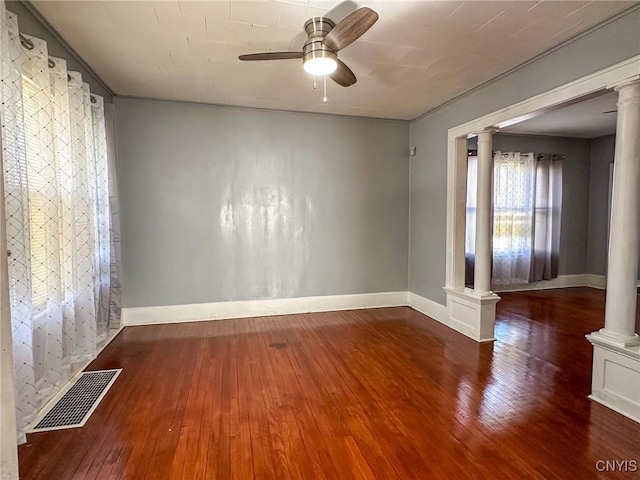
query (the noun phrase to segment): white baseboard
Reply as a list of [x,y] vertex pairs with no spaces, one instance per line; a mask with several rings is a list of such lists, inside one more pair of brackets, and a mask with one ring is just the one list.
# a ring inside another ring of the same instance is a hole
[[592,391],[589,398],[635,421],[640,423],[640,389],[636,387],[640,384],[640,353],[637,346],[625,347],[610,343],[608,339],[599,332],[595,332],[586,336],[593,346]]
[[411,292],[403,291],[349,295],[325,296],[224,302],[148,307],[130,307],[122,309],[123,321],[125,326],[147,325],[240,318],[345,310],[402,306],[409,306],[419,312],[432,318],[441,323],[459,331],[449,320],[446,306]]
[[601,275],[585,274],[578,274],[574,275],[561,275],[554,279],[534,282],[528,284],[510,285],[492,285],[492,291],[497,292],[511,292],[562,288],[575,287],[590,287],[600,289],[606,289],[606,277]]
[[400,292],[390,292],[344,295],[252,300],[148,307],[131,307],[122,309],[123,322],[125,326],[156,324],[241,318],[345,310],[399,306],[408,306],[408,294],[405,290]]
[[[237,301],[161,306],[122,308],[123,326],[158,324],[267,316],[315,312],[402,306],[410,306],[416,310],[438,321],[455,329],[450,323],[446,306],[411,292],[390,292],[344,295]],[[607,280],[602,276],[585,274],[561,276],[554,280],[522,285],[517,285],[495,289],[496,292],[519,291],[584,286],[604,288]]]
[[417,311],[434,319],[441,323],[449,326],[447,310],[446,306],[411,292],[408,292],[409,306]]
[[589,274],[585,274],[585,286],[605,290],[607,282],[606,276],[602,275]]
[[473,339],[478,342],[490,342],[495,340],[494,336],[496,312],[496,305],[501,298],[493,292],[480,295],[470,289],[458,290],[452,288],[444,287],[447,298],[447,319],[445,323],[455,330]]
[[[409,306],[417,311],[462,334],[479,342],[493,341],[493,328],[495,316],[495,303],[500,299],[496,295],[492,295],[489,302],[493,310],[489,327],[489,332],[485,332],[486,328],[482,328],[482,321],[483,300],[479,297],[473,300],[473,306],[466,305],[464,309],[468,316],[470,311],[472,318],[461,319],[456,316],[451,314],[448,307],[409,291]],[[451,302],[451,292],[448,293],[447,301]]]

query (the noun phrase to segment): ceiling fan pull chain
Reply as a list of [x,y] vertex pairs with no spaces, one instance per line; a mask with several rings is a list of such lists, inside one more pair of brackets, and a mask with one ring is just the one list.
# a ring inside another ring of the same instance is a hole
[[314,90],[317,89],[317,76],[314,75],[313,78],[313,88]]
[[325,103],[326,104],[328,99],[327,96],[327,85],[326,76],[327,75],[323,76],[324,86],[324,90],[323,103]]

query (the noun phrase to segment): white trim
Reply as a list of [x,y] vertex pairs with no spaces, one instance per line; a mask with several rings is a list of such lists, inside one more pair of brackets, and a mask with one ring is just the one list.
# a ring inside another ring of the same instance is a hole
[[625,403],[625,407],[620,407],[617,403],[604,398],[600,398],[599,395],[591,394],[586,397],[630,419],[636,422],[640,423],[640,416],[636,416],[633,411],[634,407],[632,403],[630,409]]
[[606,290],[606,286],[607,282],[606,276],[602,275],[589,274],[585,274],[584,277],[585,277],[584,286],[590,287],[603,290]]
[[344,295],[304,297],[221,302],[194,304],[161,306],[143,307],[130,307],[122,309],[123,322],[125,326],[157,324],[227,319],[305,313],[400,306],[408,306],[408,298],[406,290],[398,292],[390,292]]
[[439,322],[449,326],[446,306],[411,292],[408,292],[408,302],[410,307],[415,310]]
[[501,298],[493,292],[486,294],[478,294],[472,289],[456,290],[444,287],[447,299],[447,322],[450,327],[459,332],[479,342],[487,342],[494,341],[495,312],[497,303]]
[[640,386],[640,346],[623,347],[610,342],[597,331],[586,336],[593,346],[592,389],[589,398],[635,421],[640,423],[640,388],[633,388]]
[[576,274],[574,275],[561,275],[554,279],[525,284],[507,285],[492,285],[492,290],[496,292],[512,292],[563,288],[576,287],[590,287],[600,289],[606,289],[606,276],[587,274]]
[[[0,434],[0,477],[6,480],[19,478],[17,438],[15,434],[16,430],[16,420],[14,370],[12,324],[11,320],[9,286],[5,203],[3,200],[0,204],[0,423],[2,430]],[[4,170],[0,168],[0,198],[5,199],[4,184]],[[0,134],[0,151],[4,152],[2,138]]]
[[[493,324],[486,330],[490,330],[490,334],[485,333],[479,325],[471,325],[451,315],[450,308],[446,306],[409,291],[409,306],[413,309],[445,325],[459,333],[479,342],[489,342],[494,340],[493,335]],[[494,309],[499,297],[493,294],[485,297],[471,296],[462,294],[463,301],[468,300],[473,305],[472,309],[477,310],[487,306]],[[447,292],[447,301],[451,301],[452,292]]]
[[582,97],[604,90],[636,76],[640,59],[640,55],[638,55],[571,82],[512,105],[470,121],[449,130],[449,136],[454,138],[476,133],[489,127],[500,127],[507,123],[511,125],[532,117],[544,113],[543,111],[559,107],[568,102],[578,100]]
[[460,267],[456,262],[460,254],[459,241],[460,234],[464,239],[465,213],[462,195],[466,193],[466,148],[460,148],[461,142],[466,142],[466,138],[488,127],[510,124],[517,120],[522,120],[533,117],[585,96],[604,90],[610,85],[616,84],[637,74],[640,59],[639,55],[551,90],[452,128],[448,132],[447,189],[446,276],[445,287],[459,289],[463,286],[459,285]]

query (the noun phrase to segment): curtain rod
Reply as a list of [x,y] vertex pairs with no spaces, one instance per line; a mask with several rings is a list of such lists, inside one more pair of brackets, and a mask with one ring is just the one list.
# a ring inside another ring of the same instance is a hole
[[[29,50],[34,50],[35,46],[34,42],[21,33],[19,33],[20,40],[23,47]],[[56,62],[52,58],[48,58],[47,62],[50,69],[56,67]],[[95,96],[91,93],[90,98],[91,103],[97,103]],[[71,82],[72,78],[71,75],[67,74],[67,80]]]
[[[548,155],[550,155],[552,160],[562,160],[566,159],[566,155],[558,154],[553,154],[549,153],[551,154],[536,154],[536,158],[537,160],[541,160],[542,159]],[[473,157],[477,156],[477,149],[468,149],[468,157]],[[496,153],[496,151],[492,151],[492,155]]]

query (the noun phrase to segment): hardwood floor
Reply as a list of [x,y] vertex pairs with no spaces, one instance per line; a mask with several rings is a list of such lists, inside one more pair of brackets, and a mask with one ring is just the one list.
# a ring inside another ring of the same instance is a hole
[[329,479],[452,479],[456,478],[539,479],[638,478],[638,471],[598,473],[597,460],[640,461],[640,425],[587,399],[590,388],[591,347],[583,335],[603,326],[604,292],[581,288],[504,295],[498,306],[497,342],[481,345],[406,307],[125,328],[88,369],[124,368],[113,387],[83,428],[30,435],[19,451],[21,479]]

